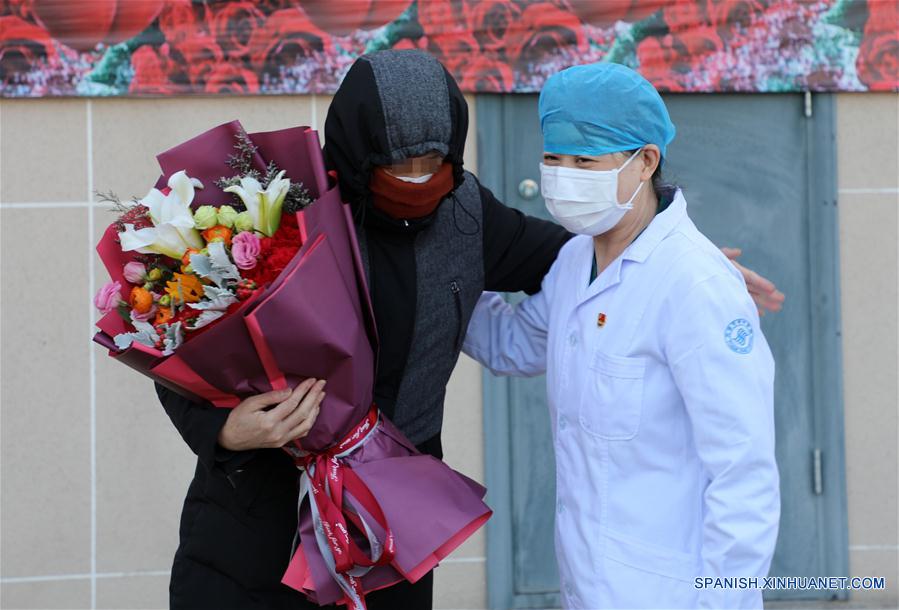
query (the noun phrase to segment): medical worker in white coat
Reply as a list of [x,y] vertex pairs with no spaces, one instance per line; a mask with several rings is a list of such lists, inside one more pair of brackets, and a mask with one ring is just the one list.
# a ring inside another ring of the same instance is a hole
[[757,311],[740,274],[689,219],[684,192],[662,184],[657,171],[676,132],[663,101],[651,84],[629,68],[613,64],[593,64],[566,69],[548,80],[538,102],[546,154],[541,169],[543,195],[551,215],[577,236],[565,245],[537,294],[513,308],[495,294],[484,294],[471,321],[464,350],[499,375],[536,375],[546,372],[556,463],[556,547],[564,608],[762,608],[760,589],[696,588],[696,577],[766,577],[779,531],[779,480],[774,451],[773,393],[774,361],[760,328]]

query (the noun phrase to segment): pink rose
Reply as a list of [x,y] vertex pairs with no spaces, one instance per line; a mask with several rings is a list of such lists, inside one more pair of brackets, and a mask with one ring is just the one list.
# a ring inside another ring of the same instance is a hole
[[121,284],[117,281],[110,281],[100,289],[94,298],[94,304],[97,309],[106,314],[116,309],[121,301]]
[[123,269],[124,278],[129,282],[133,284],[142,284],[146,275],[146,267],[140,262],[133,261],[126,264]]
[[233,238],[231,248],[232,256],[237,267],[244,270],[253,269],[257,263],[257,258],[261,251],[261,242],[259,237],[253,232],[241,232]]

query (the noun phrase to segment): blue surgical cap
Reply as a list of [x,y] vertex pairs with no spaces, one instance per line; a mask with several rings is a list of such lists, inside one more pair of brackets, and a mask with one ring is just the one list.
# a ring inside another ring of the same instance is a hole
[[560,154],[597,156],[610,153],[634,150],[650,143],[659,146],[663,159],[666,155],[667,146],[673,139],[676,131],[663,100],[652,84],[636,72],[620,64],[608,63],[594,63],[568,68],[554,75],[547,80],[539,98],[539,111],[545,151]]

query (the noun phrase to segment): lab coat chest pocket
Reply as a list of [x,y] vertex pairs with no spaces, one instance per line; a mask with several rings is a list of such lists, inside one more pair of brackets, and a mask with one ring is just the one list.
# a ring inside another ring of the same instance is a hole
[[629,440],[636,436],[640,425],[643,403],[644,389],[645,359],[636,357],[625,357],[607,354],[597,349],[591,362],[583,400],[580,405],[579,420],[582,427],[587,433],[606,440]]

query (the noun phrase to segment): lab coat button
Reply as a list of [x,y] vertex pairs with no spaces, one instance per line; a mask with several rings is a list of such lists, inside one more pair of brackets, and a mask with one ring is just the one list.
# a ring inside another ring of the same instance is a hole
[[577,343],[577,337],[575,333],[572,333],[569,337],[569,342],[572,347],[574,347]]
[[560,429],[563,430],[565,429],[567,424],[566,419],[564,416],[560,416],[559,419],[559,424],[558,424]]

